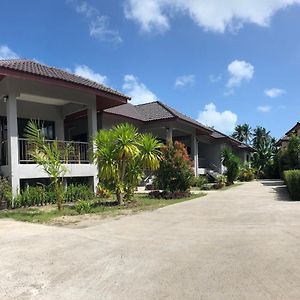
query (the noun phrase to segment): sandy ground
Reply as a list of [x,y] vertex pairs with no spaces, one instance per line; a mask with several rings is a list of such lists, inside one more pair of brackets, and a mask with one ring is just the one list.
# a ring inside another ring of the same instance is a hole
[[4,220],[0,221],[0,299],[124,299],[300,299],[300,202],[290,202],[280,182],[270,181],[248,183],[228,190],[213,193],[201,198],[162,208],[157,210],[94,223],[90,226],[76,229],[72,228],[38,225]]

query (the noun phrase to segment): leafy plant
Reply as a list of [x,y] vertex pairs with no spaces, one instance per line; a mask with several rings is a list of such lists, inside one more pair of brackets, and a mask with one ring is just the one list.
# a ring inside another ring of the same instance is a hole
[[86,214],[91,212],[91,203],[89,201],[83,200],[78,201],[75,205],[75,210],[76,210],[78,214]]
[[294,200],[300,200],[300,170],[287,170],[289,171],[284,171],[284,178],[288,188],[289,193],[293,201]]
[[11,204],[12,197],[12,193],[11,186],[7,178],[1,177],[0,178],[0,202],[4,202],[8,204],[9,207]]
[[224,175],[219,175],[216,179],[216,181],[215,188],[220,189],[226,186],[227,181],[227,177]]
[[239,180],[242,181],[250,181],[254,180],[255,176],[255,174],[254,169],[250,167],[247,165],[245,166],[240,169],[239,176]]
[[54,190],[58,209],[61,210],[62,206],[63,198],[63,177],[68,172],[67,168],[63,164],[61,160],[61,152],[58,145],[58,141],[56,139],[51,143],[47,142],[43,133],[41,129],[39,129],[37,122],[30,120],[25,130],[25,135],[30,141],[34,147],[30,154],[34,161],[43,168],[46,173],[50,176],[52,185],[54,186]]
[[99,168],[99,175],[100,181],[109,182],[109,185],[116,195],[118,203],[123,205],[124,195],[126,200],[130,200],[132,197],[134,189],[136,188],[145,169],[152,170],[156,170],[159,166],[161,158],[161,153],[160,151],[161,143],[150,134],[140,134],[135,127],[129,124],[125,123],[116,126],[109,130],[100,130],[97,134],[94,139],[96,150],[94,158]]
[[190,158],[187,152],[185,145],[177,141],[173,142],[175,143],[169,142],[166,145],[162,147],[163,158],[161,162],[160,166],[156,174],[154,185],[159,189],[170,192],[180,191],[184,192],[190,189],[194,175],[192,168],[192,163]]
[[200,176],[202,175],[195,177],[192,179],[192,183],[190,184],[194,187],[197,187],[201,189],[208,183],[208,180],[206,176]]
[[226,172],[227,182],[228,185],[234,184],[234,181],[238,178],[240,165],[240,159],[234,154],[230,148],[226,147],[224,147],[221,152],[221,156],[223,165],[227,168]]

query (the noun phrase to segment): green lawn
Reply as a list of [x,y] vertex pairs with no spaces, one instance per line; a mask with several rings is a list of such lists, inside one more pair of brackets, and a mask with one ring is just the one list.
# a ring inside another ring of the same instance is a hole
[[[100,215],[104,217],[122,215],[126,214],[135,213],[146,210],[152,210],[169,205],[201,197],[205,195],[204,193],[195,195],[191,195],[190,197],[179,199],[163,200],[165,199],[151,199],[146,195],[136,195],[133,202],[122,206],[114,205],[113,206],[113,200],[101,200],[98,206],[92,208],[90,214]],[[75,216],[79,215],[74,208],[74,204],[66,204],[62,210],[58,211],[55,205],[51,205],[43,207],[21,208],[12,210],[0,211],[0,218],[11,218],[20,221],[30,222],[37,223],[51,223],[51,221],[60,217],[67,216]],[[111,206],[109,202],[112,202]]]

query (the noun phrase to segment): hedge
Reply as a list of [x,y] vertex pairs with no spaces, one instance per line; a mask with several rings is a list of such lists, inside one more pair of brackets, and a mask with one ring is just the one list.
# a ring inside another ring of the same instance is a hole
[[288,190],[290,195],[292,199],[293,200],[297,201],[300,200],[300,170],[287,170],[289,171],[284,171],[284,179],[287,185]]

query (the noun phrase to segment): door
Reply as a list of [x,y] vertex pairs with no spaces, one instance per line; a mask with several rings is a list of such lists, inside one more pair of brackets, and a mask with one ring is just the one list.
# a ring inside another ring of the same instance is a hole
[[7,119],[4,117],[0,117],[0,165],[7,165]]

